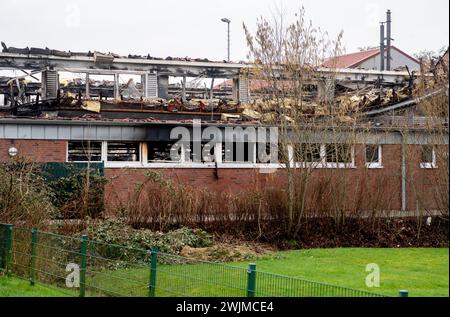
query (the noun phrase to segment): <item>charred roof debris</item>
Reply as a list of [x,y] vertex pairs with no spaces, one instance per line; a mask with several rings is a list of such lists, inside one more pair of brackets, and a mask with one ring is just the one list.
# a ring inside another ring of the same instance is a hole
[[[266,82],[248,75],[248,69],[259,66],[242,62],[212,61],[200,58],[158,58],[150,56],[133,55],[123,56],[112,53],[63,51],[46,48],[21,48],[9,47],[2,42],[3,49],[0,55],[0,69],[18,71],[19,75],[15,77],[0,77],[0,117],[27,117],[47,119],[143,122],[153,121],[184,122],[199,118],[206,122],[263,124],[271,121],[280,110],[280,105],[275,101],[265,100],[270,87]],[[316,70],[326,78],[332,77],[331,107],[323,94],[330,94],[320,81],[314,82],[307,86],[301,112],[307,118],[312,118],[317,121],[334,113],[342,124],[353,124],[357,121],[367,123],[377,116],[377,121],[381,121],[384,114],[392,115],[415,106],[418,100],[415,96],[415,87],[420,76],[419,72],[401,71],[387,71],[356,69],[334,69],[322,67]],[[58,72],[74,73],[73,79],[59,79]],[[119,79],[121,75],[138,77],[138,81],[132,78],[123,83]],[[295,107],[295,101],[287,96],[285,106]],[[437,92],[431,86],[424,98]],[[183,79],[176,83],[169,83],[169,77]],[[214,84],[216,79],[225,79],[224,83]],[[210,79],[210,86],[206,85],[204,79]],[[35,81],[27,80],[31,76]]]

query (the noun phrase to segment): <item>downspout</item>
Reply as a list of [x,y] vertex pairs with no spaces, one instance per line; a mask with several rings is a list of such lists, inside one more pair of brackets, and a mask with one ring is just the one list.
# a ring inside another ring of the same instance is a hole
[[401,209],[402,211],[406,211],[407,204],[406,183],[406,136],[404,132],[400,131],[400,132],[402,136],[402,146],[401,153],[402,151],[401,174],[402,179],[401,182]]

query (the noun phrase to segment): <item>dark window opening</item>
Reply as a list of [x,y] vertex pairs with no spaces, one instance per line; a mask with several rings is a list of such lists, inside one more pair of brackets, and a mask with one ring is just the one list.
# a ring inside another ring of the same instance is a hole
[[305,143],[303,144],[299,144],[294,147],[295,151],[294,155],[295,157],[295,161],[298,162],[305,162],[309,163],[320,162],[321,160],[321,146],[320,144],[310,143]]
[[421,162],[424,163],[433,163],[433,146],[429,145],[424,145],[422,146],[421,157]]
[[351,150],[351,146],[347,144],[327,144],[326,147],[326,162],[329,163],[351,163],[352,161]]
[[148,162],[159,162],[176,161],[180,161],[181,151],[181,145],[177,152],[173,153],[173,161],[171,155],[171,147],[177,142],[156,141],[158,142],[153,142],[147,143],[148,153]]
[[108,142],[107,147],[107,157],[108,161],[140,161],[140,151],[139,142]]
[[380,161],[379,150],[379,146],[377,145],[366,145],[365,150],[365,155],[366,163],[379,163]]
[[101,156],[101,152],[102,146],[101,142],[79,141],[68,141],[68,161],[77,162],[89,162],[87,161],[95,162],[99,162],[102,160]]

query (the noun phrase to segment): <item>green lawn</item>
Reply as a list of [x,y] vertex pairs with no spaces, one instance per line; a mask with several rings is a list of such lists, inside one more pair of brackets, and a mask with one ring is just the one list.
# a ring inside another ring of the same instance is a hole
[[[383,249],[350,248],[346,249],[320,249],[282,252],[283,260],[266,260],[256,261],[258,270],[329,283],[353,288],[360,289],[396,296],[399,289],[405,289],[409,291],[411,296],[449,296],[449,248],[413,248]],[[365,286],[365,277],[370,273],[365,271],[366,265],[370,263],[377,263],[380,269],[380,288],[369,288]]]
[[[449,248],[422,249],[418,248],[384,249],[349,248],[288,251],[270,254],[256,261],[258,271],[266,272],[326,283],[393,296],[397,296],[400,289],[405,289],[409,291],[410,296],[449,296]],[[227,264],[232,268],[219,264],[158,265],[156,285],[156,296],[246,296],[247,262]],[[147,266],[134,268],[113,270],[88,269],[87,284],[88,284],[87,295],[96,296],[107,294],[114,295],[148,296],[149,270]],[[293,281],[273,275],[257,273],[256,285],[259,296],[334,296],[342,294],[332,287],[308,284],[302,281]],[[26,284],[13,284],[17,282],[4,282],[0,277],[0,296],[37,296],[30,292],[34,289]],[[380,269],[380,288],[369,288],[364,284],[368,273],[365,266],[370,263],[376,263]],[[38,296],[56,296],[48,290],[43,291],[39,287]]]
[[0,276],[0,297],[60,297],[67,296],[65,291],[60,290],[38,284],[31,286],[29,281],[13,277]]
[[[393,296],[397,296],[400,289],[407,289],[411,296],[449,296],[449,252],[447,248],[437,249],[371,249],[349,248],[347,249],[321,249],[278,252],[256,261],[258,271],[267,272],[321,282]],[[194,265],[159,265],[157,275],[157,296],[245,296],[246,278],[246,271],[238,268],[225,268],[221,265],[198,264]],[[124,269],[95,275],[88,280],[90,284],[103,290],[109,290],[116,294],[144,296],[148,293],[146,287],[149,275],[147,266],[142,268]],[[288,284],[288,281],[271,275],[257,274],[257,288],[261,291],[260,295],[273,296],[299,296],[293,289],[302,289],[303,296],[315,296],[319,295],[336,296],[340,293],[332,288],[307,286],[303,283]],[[380,288],[367,288],[364,282],[368,273],[365,266],[370,263],[377,263],[380,269]],[[248,263],[231,263],[230,265],[246,268]]]

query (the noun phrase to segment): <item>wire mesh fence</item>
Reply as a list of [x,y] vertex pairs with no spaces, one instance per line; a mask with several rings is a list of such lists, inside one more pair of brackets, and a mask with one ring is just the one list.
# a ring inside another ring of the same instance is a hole
[[261,297],[341,297],[379,297],[383,295],[366,291],[343,287],[330,284],[311,281],[303,279],[284,276],[271,273],[261,272],[258,271],[256,275],[256,285],[258,285],[256,292],[256,296]]
[[246,296],[247,282],[247,269],[218,263],[202,261],[163,253],[158,253],[158,262],[157,271],[156,296],[184,296],[188,294],[192,296],[219,297],[239,297]]
[[88,241],[86,251],[86,277],[85,281],[86,291],[88,296],[130,296],[137,297],[148,296],[149,278],[150,252],[146,250],[92,241]]
[[62,294],[70,296],[90,296],[175,297],[181,296],[196,297],[379,297],[385,295],[333,285],[259,271],[256,270],[256,265],[252,264],[247,268],[220,263],[204,261],[160,252],[156,249],[146,250],[88,240],[87,235],[78,238],[1,224],[0,229],[0,270],[23,279],[29,280],[32,285],[38,282],[60,290]]

